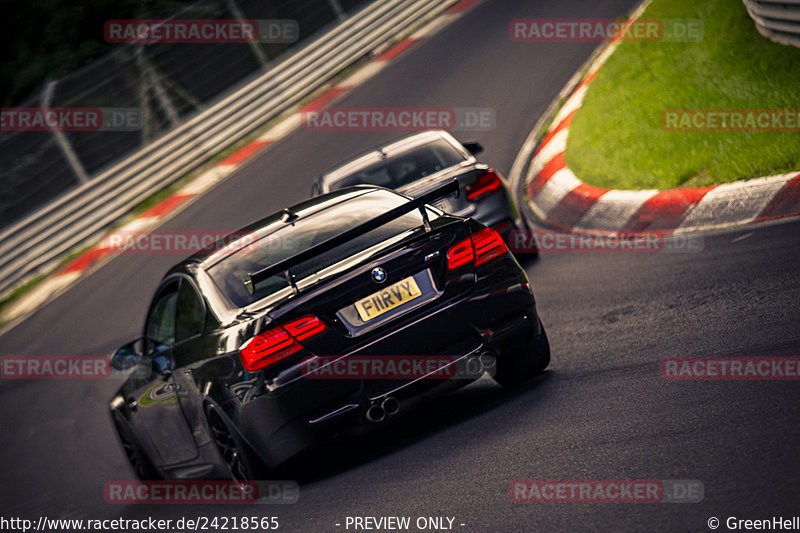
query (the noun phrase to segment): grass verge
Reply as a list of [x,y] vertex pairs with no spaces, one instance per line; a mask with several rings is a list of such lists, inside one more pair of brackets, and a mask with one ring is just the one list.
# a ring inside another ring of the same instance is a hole
[[615,51],[590,85],[582,107],[571,124],[565,158],[567,163],[580,179],[596,186],[621,189],[696,187],[800,170],[800,132],[728,132],[672,131],[662,128],[662,111],[673,109],[800,109],[800,49],[771,42],[759,35],[740,0],[653,0],[644,13],[642,19],[701,19],[703,24],[703,39],[697,42],[624,41]]

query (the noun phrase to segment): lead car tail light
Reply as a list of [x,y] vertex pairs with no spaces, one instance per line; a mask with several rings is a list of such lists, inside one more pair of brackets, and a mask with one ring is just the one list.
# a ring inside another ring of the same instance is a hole
[[473,201],[477,201],[490,194],[498,190],[502,187],[502,183],[498,175],[492,170],[492,169],[486,170],[486,172],[479,176],[475,182],[465,187],[466,196],[467,200]]
[[452,246],[447,254],[448,264],[448,269],[452,270],[460,267],[466,264],[471,263],[478,266],[494,259],[508,253],[508,248],[499,233],[491,228],[485,228]]
[[254,337],[244,344],[240,350],[240,355],[244,368],[250,372],[264,369],[285,358],[304,349],[300,341],[306,340],[324,332],[327,328],[324,322],[315,316],[308,315],[279,326],[269,329]]

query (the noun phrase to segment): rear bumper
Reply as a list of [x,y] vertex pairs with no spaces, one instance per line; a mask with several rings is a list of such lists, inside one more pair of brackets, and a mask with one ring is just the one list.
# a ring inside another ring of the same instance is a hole
[[291,369],[297,375],[242,406],[242,429],[248,441],[267,464],[274,467],[301,451],[339,433],[359,433],[371,430],[394,414],[385,409],[385,417],[368,417],[371,408],[382,405],[387,399],[396,403],[397,413],[404,413],[431,397],[460,388],[476,380],[487,372],[492,374],[494,359],[518,356],[534,348],[541,333],[534,298],[522,273],[520,283],[499,287],[452,302],[401,328],[393,331],[356,353],[345,355],[341,359],[358,357],[377,358],[386,356],[405,357],[423,356],[446,357],[447,364],[435,375],[390,376],[379,379],[363,379],[349,375],[330,378],[308,377],[300,367]]

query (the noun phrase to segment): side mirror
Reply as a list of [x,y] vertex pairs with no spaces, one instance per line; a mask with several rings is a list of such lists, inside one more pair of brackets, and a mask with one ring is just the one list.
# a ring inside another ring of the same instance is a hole
[[172,374],[173,366],[171,360],[163,354],[154,354],[151,364],[153,370],[164,378],[168,378]]
[[473,155],[477,155],[484,151],[483,146],[479,142],[475,141],[470,141],[462,143],[462,144],[469,153]]
[[137,339],[117,349],[111,357],[111,367],[117,370],[125,370],[137,365],[145,363],[148,363],[148,359],[141,353],[141,339]]

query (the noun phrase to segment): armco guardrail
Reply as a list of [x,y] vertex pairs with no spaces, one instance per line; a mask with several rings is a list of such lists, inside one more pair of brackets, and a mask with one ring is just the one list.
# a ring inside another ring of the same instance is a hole
[[743,0],[749,15],[755,22],[757,30],[764,36],[778,43],[800,47],[800,0],[767,1],[761,0]]
[[[171,21],[209,20],[211,28],[226,30],[235,20],[252,21],[258,24],[258,37],[246,42],[231,42],[224,37],[234,34],[223,31],[219,39],[207,33],[203,43],[172,42],[170,30],[162,33],[163,40],[122,42],[116,43],[104,54],[81,68],[45,82],[40,91],[11,108],[4,106],[3,126],[0,130],[0,231],[34,213],[80,185],[94,179],[116,163],[141,149],[213,104],[233,87],[260,74],[289,53],[313,40],[322,31],[356,13],[375,0],[185,0],[171,3]],[[14,108],[52,108],[60,109],[102,108],[103,129],[93,131],[69,127],[63,131],[29,131],[16,120]],[[136,33],[137,21],[124,21],[101,23],[104,38],[112,41],[129,39]],[[149,2],[144,12],[158,11],[160,2]],[[138,31],[151,27],[147,22]]]
[[328,82],[340,71],[380,46],[390,42],[421,21],[453,4],[456,0],[386,0],[372,3],[302,47],[256,78],[236,88],[213,105],[131,156],[32,215],[4,230],[0,236],[0,293],[6,293],[15,286],[51,265],[65,252],[90,240],[144,199],[202,164],[212,155],[276,117]]

